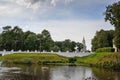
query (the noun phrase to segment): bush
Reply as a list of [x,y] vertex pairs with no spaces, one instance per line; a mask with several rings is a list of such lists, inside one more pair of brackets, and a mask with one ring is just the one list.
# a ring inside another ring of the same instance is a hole
[[99,48],[95,51],[98,52],[114,52],[116,50],[114,48],[110,47],[106,47],[102,48]]
[[[18,63],[21,62],[19,63],[26,64],[32,64],[33,63],[31,58],[25,58],[20,61],[18,61]],[[17,62],[17,61],[16,60],[16,62]]]
[[69,63],[75,63],[77,59],[75,57],[73,58],[69,58]]

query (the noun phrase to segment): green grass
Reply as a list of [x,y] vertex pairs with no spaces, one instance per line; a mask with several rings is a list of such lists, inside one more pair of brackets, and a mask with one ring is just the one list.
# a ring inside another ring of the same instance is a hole
[[120,53],[106,52],[100,52],[102,53],[98,53],[83,57],[79,58],[77,58],[77,63],[79,64],[83,64],[95,66],[100,67],[109,68],[120,69]]
[[46,53],[42,54],[38,53],[40,54],[36,53],[19,53],[11,54],[0,57],[0,61],[1,59],[4,63],[8,63],[23,64],[57,64],[62,65],[60,64],[64,65],[62,64],[66,65],[64,64],[71,65],[69,64],[76,65],[86,65],[100,67],[109,68],[116,69],[120,69],[120,53],[108,52],[100,52],[102,53],[97,53],[82,57],[77,57],[71,58],[60,56],[56,54],[52,54]]
[[15,63],[23,63],[28,64],[26,63],[30,64],[34,63],[35,64],[39,63],[39,64],[44,62],[55,63],[57,62],[62,63],[68,62],[68,58],[60,56],[56,54],[51,54],[47,53],[43,54],[37,53],[39,54],[35,53],[14,53],[16,54],[11,54],[0,57],[0,60],[4,61],[2,62]]
[[98,61],[105,56],[109,56],[113,54],[114,53],[108,53],[104,52],[106,53],[98,53],[89,55],[84,57],[78,58],[77,57],[77,62],[88,63],[86,64],[90,63],[94,63],[93,64],[100,62]]

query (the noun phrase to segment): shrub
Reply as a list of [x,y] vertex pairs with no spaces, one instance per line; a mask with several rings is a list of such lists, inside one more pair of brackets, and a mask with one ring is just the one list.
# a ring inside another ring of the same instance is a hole
[[69,58],[69,63],[75,63],[77,59],[75,57],[73,58]]
[[99,48],[95,51],[98,52],[114,52],[116,50],[114,48],[110,47],[106,47],[102,48]]
[[24,64],[32,64],[33,63],[31,58],[24,58],[24,60],[23,58],[21,62]]
[[7,64],[12,63],[12,61],[8,60],[2,60],[2,64],[6,63]]

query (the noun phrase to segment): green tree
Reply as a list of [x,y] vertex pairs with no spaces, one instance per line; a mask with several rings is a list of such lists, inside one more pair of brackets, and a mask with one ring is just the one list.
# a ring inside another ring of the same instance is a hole
[[17,26],[15,26],[11,31],[12,35],[11,33],[13,39],[14,39],[13,45],[12,46],[14,50],[18,50],[22,49],[23,45],[23,34],[24,34],[22,30],[22,29]]
[[37,42],[38,50],[41,51],[42,51],[44,47],[43,46],[44,42],[43,44],[43,35],[41,34],[37,34]]
[[81,49],[82,49],[84,45],[81,43],[77,42],[76,44],[78,48],[79,51],[81,51]]
[[113,5],[108,5],[106,8],[105,16],[105,20],[108,21],[113,25],[114,25],[115,29],[115,36],[114,41],[117,48],[119,52],[120,50],[120,1],[116,3],[111,4]]
[[30,34],[25,41],[26,47],[26,49],[31,51],[36,50],[37,47],[36,42],[37,38],[36,34]]
[[50,49],[54,44],[49,31],[47,30],[43,30],[41,34],[42,36],[42,43],[41,41],[42,45],[43,50],[50,51]]
[[30,31],[26,31],[26,33],[25,31],[23,35],[23,39],[22,42],[23,40],[23,45],[22,50],[29,50],[27,48],[28,42],[26,41],[29,35],[33,34],[34,35],[36,34]]
[[50,49],[53,50],[55,52],[57,52],[61,49],[56,45],[55,45]]
[[58,41],[54,42],[54,45],[58,46],[60,49],[58,50],[62,51],[62,41]]
[[97,31],[96,34],[92,40],[92,51],[96,51],[96,49],[106,47],[112,47],[113,46],[113,42],[114,32],[113,30],[109,30],[105,31],[106,30],[99,30],[101,31]]
[[71,40],[69,39],[65,39],[67,40],[63,41],[62,47],[63,51],[72,51],[71,48],[72,44],[71,46]]
[[2,35],[0,33],[0,50],[3,50],[2,46],[3,48],[2,44],[3,40],[2,42]]
[[10,32],[12,28],[10,27],[12,26],[7,26],[3,27],[3,33],[5,33]]
[[82,48],[81,43],[77,43],[73,41],[72,41],[69,39],[67,39],[63,41],[58,41],[54,42],[52,39],[50,32],[47,30],[43,30],[41,33],[37,34],[34,33],[30,31],[23,32],[23,30],[17,26],[13,27],[13,28],[10,26],[5,26],[4,28],[3,26],[3,31],[0,35],[0,50],[5,50],[3,49],[10,50],[28,50],[32,51],[37,50],[42,51],[44,50],[49,51],[53,50],[54,51],[74,51],[75,46],[77,45],[79,47],[79,51]]
[[1,41],[2,39],[1,45],[2,43],[1,47],[2,45],[2,51],[3,49],[10,50],[12,49],[12,43],[14,43],[14,40],[13,39],[11,30],[12,30],[11,26],[5,26],[4,28],[3,26],[3,31],[1,35]]
[[79,50],[80,51],[83,46],[82,43],[77,42],[73,41],[69,40],[71,39],[67,39],[63,41],[56,41],[55,44],[56,45],[61,49],[59,50],[64,52],[66,51],[70,51],[71,52],[76,50],[74,49],[77,45]]

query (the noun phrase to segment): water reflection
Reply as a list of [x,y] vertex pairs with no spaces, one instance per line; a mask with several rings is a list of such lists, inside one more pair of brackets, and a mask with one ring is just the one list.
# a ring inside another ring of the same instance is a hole
[[94,68],[85,67],[79,66],[48,66],[32,65],[6,65],[1,67],[0,68],[0,80],[86,80],[88,78],[95,78],[97,80],[120,80],[120,76],[119,78],[120,73],[118,72],[111,71],[102,69]]
[[[9,67],[2,67],[0,68],[2,71],[1,73],[0,71],[1,77],[0,75],[0,80],[49,80],[50,79],[49,74],[49,68],[48,70],[44,70],[44,72],[41,68],[41,66],[36,65],[38,66],[30,65],[6,65]],[[17,66],[17,68],[15,69],[12,68],[15,66]]]
[[89,77],[94,77],[94,76],[90,68],[85,67],[81,67],[71,66],[73,67],[68,66],[64,67],[66,66],[64,66],[60,67],[52,68],[51,73],[51,79],[49,80],[84,80]]
[[98,79],[96,80],[120,80],[120,75],[119,77],[120,73],[118,69],[118,71],[109,70],[107,69],[93,68],[92,70],[94,73],[96,77],[97,75]]

